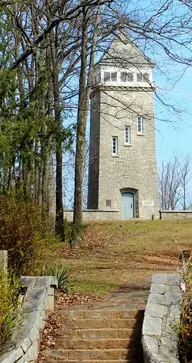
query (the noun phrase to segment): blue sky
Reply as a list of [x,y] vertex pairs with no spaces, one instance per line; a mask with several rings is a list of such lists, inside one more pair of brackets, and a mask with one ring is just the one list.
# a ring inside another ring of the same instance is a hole
[[[192,81],[192,69],[187,67],[181,79],[180,76],[182,75],[184,67],[178,67],[174,63],[169,66],[169,78],[172,78],[172,82],[167,80],[155,70],[154,73],[154,78],[158,91],[162,96],[165,102],[174,106],[177,110],[175,112],[164,106],[159,102],[155,101],[156,130],[157,152],[158,163],[160,164],[162,160],[166,160],[170,158],[173,153],[178,153],[181,157],[191,153],[192,157]],[[166,121],[167,119],[171,122]]]

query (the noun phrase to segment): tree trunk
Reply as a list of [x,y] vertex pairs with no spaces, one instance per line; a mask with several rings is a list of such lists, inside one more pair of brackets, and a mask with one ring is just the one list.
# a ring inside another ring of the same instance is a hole
[[56,215],[55,228],[55,232],[61,239],[63,242],[65,239],[64,227],[63,212],[63,199],[62,176],[62,167],[63,155],[62,151],[61,130],[62,126],[61,113],[60,103],[59,86],[59,71],[57,61],[57,30],[54,35],[53,32],[50,36],[50,44],[52,63],[52,75],[53,89],[54,109],[54,113],[56,128]]
[[87,99],[86,80],[87,58],[87,45],[88,41],[87,36],[87,27],[88,23],[87,14],[87,9],[85,6],[83,9],[82,33],[81,44],[81,68],[79,86],[78,116],[77,119],[77,137],[76,150],[75,173],[75,182],[74,205],[74,214],[73,223],[76,225],[82,225],[82,204],[83,192],[82,188],[83,184],[84,159],[85,148],[86,128],[86,111],[85,109],[87,104],[86,99]]
[[94,55],[95,53],[97,38],[97,29],[100,17],[100,6],[98,3],[97,11],[95,19],[95,24],[93,33],[89,64],[87,83],[86,82],[86,78],[87,60],[88,56],[87,52],[88,44],[88,12],[86,7],[84,7],[83,12],[82,36],[81,53],[81,71],[80,75],[79,96],[78,110],[77,127],[77,139],[76,150],[75,173],[75,183],[74,206],[74,215],[73,222],[76,226],[82,224],[83,189],[84,168],[85,158],[86,132],[86,127],[88,112],[89,99],[93,82]]

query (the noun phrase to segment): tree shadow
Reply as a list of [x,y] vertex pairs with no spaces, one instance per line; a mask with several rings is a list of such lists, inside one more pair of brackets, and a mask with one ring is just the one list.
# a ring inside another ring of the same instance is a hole
[[136,321],[132,329],[132,333],[129,339],[129,344],[128,342],[127,349],[128,351],[126,357],[126,361],[130,363],[144,363],[143,352],[141,341],[142,331],[142,326],[144,315],[144,310],[138,310],[138,311],[135,317]]
[[135,323],[132,329],[131,335],[128,339],[126,361],[130,363],[144,363],[143,352],[141,341],[142,333],[142,327],[144,316],[145,308],[147,301],[149,293],[150,287],[150,279],[143,283],[135,284],[127,284],[127,283],[123,285],[119,288],[117,293],[125,295],[125,299],[127,297],[130,305],[130,309],[135,310],[135,314],[134,319],[135,319]]

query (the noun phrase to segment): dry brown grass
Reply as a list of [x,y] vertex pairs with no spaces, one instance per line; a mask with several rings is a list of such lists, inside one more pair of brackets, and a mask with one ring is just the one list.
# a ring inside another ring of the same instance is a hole
[[91,292],[101,294],[118,288],[123,285],[139,285],[144,283],[149,280],[153,272],[173,271],[179,268],[179,262],[178,257],[182,249],[188,249],[192,248],[192,220],[182,219],[184,220],[167,220],[145,221],[117,221],[97,223],[90,223],[85,226],[82,241],[71,251],[67,245],[63,245],[58,244],[42,250],[41,259],[44,263],[54,262],[67,263],[70,268],[70,275],[74,285],[74,290],[80,292]]

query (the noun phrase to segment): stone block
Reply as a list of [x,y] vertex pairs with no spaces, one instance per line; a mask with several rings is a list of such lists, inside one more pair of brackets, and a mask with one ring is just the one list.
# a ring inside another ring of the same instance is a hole
[[23,354],[23,350],[19,347],[19,348],[14,349],[10,351],[9,352],[2,355],[0,361],[2,363],[14,363],[22,357],[24,353]]
[[22,283],[25,287],[33,288],[33,285],[34,287],[36,277],[25,276],[21,276],[23,277],[20,277],[20,279]]
[[53,287],[58,287],[58,282],[56,277],[54,276],[38,276],[37,278],[36,276],[35,283],[35,287],[38,288],[42,287],[46,287],[48,288],[52,286]]
[[170,316],[172,317],[179,318],[180,316],[180,309],[178,305],[174,305],[176,306],[171,306],[170,311]]
[[54,310],[54,296],[50,295],[48,295],[47,298],[46,307],[45,305],[46,310]]
[[25,311],[33,311],[40,310],[38,311],[44,310],[45,306],[45,295],[47,294],[46,289],[41,287],[41,288],[34,287],[27,290],[27,291],[24,302],[23,307]]
[[180,283],[182,282],[182,278],[180,274],[169,274],[168,277],[168,281],[169,285],[178,286],[180,287]]
[[150,294],[148,298],[148,303],[152,303],[156,304],[165,305],[165,299],[164,295],[160,294]]
[[25,355],[16,362],[18,363],[28,363],[28,361],[26,359],[26,355]]
[[169,363],[179,363],[180,362],[178,358],[173,357],[169,357]]
[[159,284],[166,284],[168,280],[169,276],[168,274],[154,274],[152,277],[152,283]]
[[179,306],[182,300],[182,295],[181,291],[180,293],[168,291],[165,294],[165,303],[170,306],[173,305]]
[[21,340],[17,339],[19,338],[17,337],[16,347],[21,347],[23,349],[24,353],[26,353],[31,345],[32,345],[32,340],[27,336]]
[[142,331],[143,335],[156,336],[160,336],[162,331],[162,320],[160,318],[156,318],[148,316],[145,316]]
[[166,346],[171,349],[174,347],[175,347],[176,343],[176,342],[170,339],[170,337],[162,337],[160,341],[162,345]]
[[165,345],[162,344],[160,347],[160,352],[163,356],[168,357],[172,356],[173,357],[177,357],[177,349],[174,348],[176,347],[171,346],[173,347]]
[[164,316],[168,313],[168,310],[166,306],[152,303],[148,303],[145,311],[145,315],[158,318],[162,318]]
[[175,320],[177,319],[174,317],[168,317],[167,319],[165,331],[169,333],[174,334],[175,328],[178,326],[179,320]]
[[165,285],[163,284],[156,284],[152,283],[150,290],[150,293],[153,294],[164,294],[165,292]]
[[158,354],[158,342],[156,338],[150,336],[147,336],[143,337],[142,341],[142,345],[144,350],[147,354],[148,355],[154,354]]
[[36,362],[38,356],[39,350],[39,342],[37,341],[38,342],[33,342],[33,343],[29,349],[26,354],[26,362],[30,362],[34,361]]
[[152,358],[151,359],[151,363],[167,363],[165,357],[162,356],[158,354],[154,354]]

